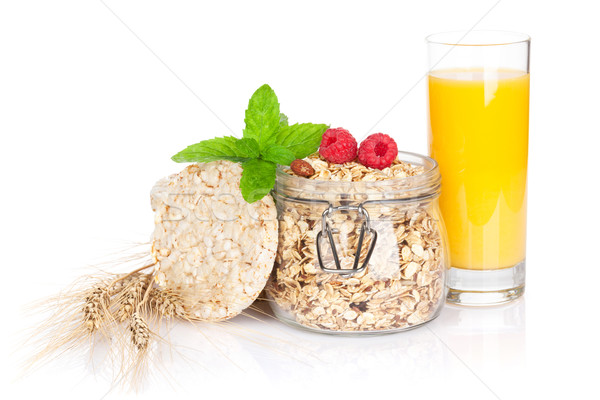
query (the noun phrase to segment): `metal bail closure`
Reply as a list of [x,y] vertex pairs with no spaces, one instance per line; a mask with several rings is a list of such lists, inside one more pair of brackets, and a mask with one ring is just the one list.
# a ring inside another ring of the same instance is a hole
[[[373,252],[377,238],[377,232],[371,228],[369,214],[361,203],[360,205],[356,206],[347,205],[335,207],[331,205],[322,213],[322,230],[318,233],[316,238],[317,256],[320,267],[323,271],[342,275],[344,277],[350,277],[365,270]],[[359,215],[363,216],[365,220],[361,226],[353,266],[351,269],[342,269],[333,237],[333,233],[338,233],[338,229],[332,229],[330,225],[327,221],[327,217],[338,211],[357,211]],[[320,246],[320,241],[323,235],[323,229],[329,241],[336,268],[326,268],[322,259],[322,254]],[[359,262],[366,231],[371,235],[371,241],[365,260],[359,269]]]

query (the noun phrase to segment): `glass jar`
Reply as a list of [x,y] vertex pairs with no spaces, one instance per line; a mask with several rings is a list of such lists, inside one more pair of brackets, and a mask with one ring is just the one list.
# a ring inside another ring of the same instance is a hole
[[401,161],[422,167],[422,174],[377,181],[357,181],[309,179],[288,174],[279,166],[277,173],[275,192],[279,223],[279,242],[275,266],[266,288],[271,306],[277,318],[288,324],[320,332],[354,334],[394,332],[413,328],[431,320],[438,315],[445,300],[445,272],[449,264],[446,233],[439,209],[440,177],[437,163],[431,158],[412,153],[400,152],[398,157]]

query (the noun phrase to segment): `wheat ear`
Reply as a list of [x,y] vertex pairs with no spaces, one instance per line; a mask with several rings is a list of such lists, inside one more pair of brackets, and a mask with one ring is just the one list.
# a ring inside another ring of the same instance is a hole
[[92,289],[86,297],[82,311],[84,324],[90,334],[100,329],[107,310],[110,298],[107,284],[101,284]]
[[132,314],[129,329],[131,333],[132,342],[138,351],[145,351],[148,347],[150,339],[150,330],[148,325],[140,314],[140,313],[136,311]]

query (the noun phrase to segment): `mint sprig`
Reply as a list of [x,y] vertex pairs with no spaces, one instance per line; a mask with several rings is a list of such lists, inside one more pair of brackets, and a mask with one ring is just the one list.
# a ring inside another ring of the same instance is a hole
[[202,141],[186,148],[172,157],[173,162],[209,162],[219,160],[227,160],[241,163],[243,170],[240,186],[242,195],[249,204],[261,199],[270,192],[275,183],[276,164],[289,165],[294,159],[306,157],[316,151],[320,144],[322,136],[329,125],[307,123],[289,125],[287,116],[280,112],[280,107],[276,94],[266,83],[255,91],[250,100],[245,115],[245,128],[243,132],[243,138],[239,139],[232,136],[220,137]]

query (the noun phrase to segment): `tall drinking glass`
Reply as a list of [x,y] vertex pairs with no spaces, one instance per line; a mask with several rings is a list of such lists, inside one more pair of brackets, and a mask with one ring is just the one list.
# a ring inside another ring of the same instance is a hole
[[429,122],[429,153],[438,162],[442,177],[441,210],[448,233],[451,265],[447,281],[449,302],[468,305],[488,305],[504,303],[523,295],[525,282],[526,212],[529,106],[529,58],[530,38],[523,34],[495,31],[442,32],[427,37],[430,70],[428,78]]

